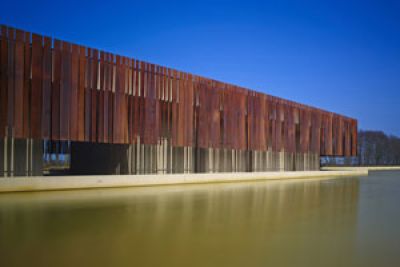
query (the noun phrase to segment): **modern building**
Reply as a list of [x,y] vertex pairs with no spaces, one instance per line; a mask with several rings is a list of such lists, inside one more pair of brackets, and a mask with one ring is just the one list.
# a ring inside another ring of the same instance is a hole
[[4,26],[0,28],[0,176],[23,176],[53,174],[120,174],[228,172],[315,170],[319,169],[320,156],[355,156],[357,152],[357,121],[351,118],[225,83],[149,63]]

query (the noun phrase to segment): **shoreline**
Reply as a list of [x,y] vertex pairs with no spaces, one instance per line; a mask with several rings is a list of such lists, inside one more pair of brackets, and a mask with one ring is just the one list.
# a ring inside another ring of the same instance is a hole
[[15,192],[55,191],[60,190],[75,190],[84,189],[107,188],[141,187],[150,186],[176,185],[189,184],[223,183],[255,181],[297,179],[312,178],[362,176],[368,176],[368,169],[364,168],[363,169],[345,170],[299,171],[277,172],[263,172],[223,173],[179,174],[170,174],[162,175],[158,174],[140,175],[107,175],[85,176],[54,176],[32,177],[14,177],[0,178],[0,193]]

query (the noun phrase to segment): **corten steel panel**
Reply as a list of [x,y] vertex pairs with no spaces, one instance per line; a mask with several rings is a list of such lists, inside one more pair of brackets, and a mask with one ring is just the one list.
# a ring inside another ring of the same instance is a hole
[[294,114],[294,110],[292,106],[288,105],[287,106],[287,117],[286,121],[287,127],[287,145],[286,145],[289,152],[295,152],[295,133]]
[[80,141],[84,141],[85,139],[85,75],[86,63],[85,48],[83,47],[79,47],[79,69],[78,88],[78,92],[77,111],[78,139],[76,140]]
[[323,155],[327,155],[326,150],[327,147],[326,142],[327,132],[327,119],[326,114],[321,114],[321,123],[320,140],[320,154]]
[[255,150],[255,127],[254,108],[254,92],[252,92],[248,95],[247,102],[247,114],[248,114],[247,118],[247,122],[248,142],[248,149],[251,150]]
[[52,95],[52,102],[51,100],[52,112],[51,118],[52,122],[51,125],[52,129],[51,134],[53,140],[60,140],[60,94],[61,72],[61,41],[57,40],[54,40],[53,57],[52,66],[53,72]]
[[220,89],[211,86],[208,89],[209,92],[211,96],[210,99],[210,111],[209,115],[210,123],[209,127],[210,131],[210,147],[215,148],[220,148],[220,109],[219,111],[220,105]]
[[167,111],[165,99],[165,77],[164,68],[160,68],[162,69],[159,69],[159,76],[158,78],[160,79],[159,88],[160,97],[159,104],[160,109],[159,113],[159,136],[161,139],[161,137],[165,138],[166,136],[166,123],[167,119],[166,114],[167,116]]
[[320,112],[312,112],[311,117],[312,117],[311,140],[311,149],[310,149],[312,153],[320,153],[320,149],[321,129],[321,116]]
[[167,69],[167,87],[168,93],[167,112],[167,127],[168,135],[170,139],[171,145],[172,143],[172,112],[173,108],[172,103],[173,105],[172,94],[172,84],[171,73],[172,73],[170,69]]
[[344,156],[349,157],[351,156],[351,147],[350,130],[350,125],[348,120],[346,119],[344,126],[345,130],[345,137],[344,135],[345,143],[344,152]]
[[284,151],[286,151],[290,152],[290,135],[289,137],[290,132],[290,128],[289,117],[290,116],[289,107],[283,102],[281,103],[282,107],[284,116],[283,127],[282,143],[281,146]]
[[287,129],[285,113],[285,106],[282,101],[282,99],[278,99],[279,104],[278,108],[279,112],[279,115],[280,129],[278,129],[278,133],[280,133],[280,138],[278,138],[279,142],[278,149],[278,151],[281,151],[285,149],[285,137]]
[[240,139],[239,148],[244,151],[247,147],[246,128],[246,114],[247,107],[246,107],[248,91],[246,90],[240,94],[239,101],[239,107],[240,107],[239,111],[240,111],[238,115],[240,124],[239,133],[239,141]]
[[340,118],[334,114],[333,113],[332,126],[332,154],[334,155],[338,155],[338,151],[340,150],[339,143],[340,143],[339,134],[340,122]]
[[108,111],[108,141],[109,139],[108,143],[112,143],[113,141],[113,133],[114,135],[113,126],[113,117],[114,107],[113,109],[114,101],[114,94],[111,92],[113,91],[108,91]]
[[116,76],[115,85],[115,90],[113,111],[113,143],[121,143],[122,136],[122,132],[121,128],[122,124],[121,112],[122,98],[121,94],[122,88],[121,69],[121,58],[117,54],[116,59],[116,69],[115,78]]
[[198,132],[197,137],[198,135],[198,146],[201,148],[205,148],[209,147],[209,102],[209,98],[207,92],[208,92],[206,87],[205,84],[201,83],[198,90],[199,94],[199,110],[198,108],[199,113]]
[[193,115],[194,117],[193,107],[194,91],[193,86],[192,77],[190,74],[186,82],[185,91],[185,113],[184,111],[185,119],[185,146],[193,146]]
[[152,129],[154,125],[153,123],[155,118],[153,110],[153,106],[155,105],[154,94],[154,90],[152,82],[152,73],[150,64],[144,63],[144,96],[143,105],[144,110],[143,119],[144,124],[143,125],[143,144],[151,144],[153,139]]
[[14,65],[15,69],[14,78],[15,79],[14,84],[14,138],[23,138],[23,117],[24,111],[23,107],[24,98],[23,90],[24,82],[24,32],[20,31],[21,30],[16,30],[16,37],[14,45],[15,55],[15,61]]
[[143,142],[144,129],[143,125],[144,121],[144,93],[145,81],[144,83],[145,77],[145,66],[144,62],[138,60],[137,65],[138,77],[137,86],[138,84],[137,91],[137,100],[136,98],[137,104],[137,115],[135,115],[137,118],[136,122],[137,128],[136,126],[138,136],[140,137],[140,142]]
[[133,104],[134,84],[134,61],[130,59],[129,66],[129,73],[128,71],[129,79],[129,92],[127,101],[128,103],[128,141],[131,145],[134,141],[133,128],[133,119],[134,113]]
[[309,129],[310,131],[309,122],[309,114],[308,110],[304,109],[301,109],[303,110],[300,110],[300,151],[298,152],[305,153],[306,153],[308,149],[309,145],[308,146]]
[[352,120],[352,132],[351,130],[352,138],[352,150],[351,155],[353,156],[357,156],[357,122],[356,120]]
[[99,81],[98,100],[98,108],[97,123],[98,121],[97,128],[97,141],[101,143],[105,142],[104,141],[104,95],[105,77],[104,72],[105,74],[105,66],[104,68],[105,60],[105,54],[102,50],[100,53],[99,70],[99,78],[98,76]]
[[328,155],[332,156],[333,154],[333,117],[331,112],[328,116],[328,138],[327,136],[328,143],[328,147],[327,149]]
[[42,36],[34,34],[32,36],[32,80],[31,103],[31,137],[35,139],[42,139],[42,134],[41,130],[42,126],[41,122],[42,114],[42,57],[43,53],[42,40]]
[[171,79],[172,81],[172,105],[171,110],[172,114],[171,131],[171,142],[173,146],[177,146],[179,145],[178,140],[178,102],[177,104],[178,98],[178,94],[177,90],[178,86],[178,82],[176,78],[177,76],[177,72],[173,70]]
[[226,147],[232,149],[239,149],[240,145],[240,141],[239,139],[244,137],[244,133],[240,133],[242,129],[244,132],[244,125],[241,120],[240,116],[242,112],[239,110],[245,107],[240,105],[240,100],[238,95],[230,85],[227,91],[228,93],[224,95],[224,113],[226,120],[226,124],[225,122],[226,127],[224,130],[224,134],[226,141]]
[[223,106],[224,96],[225,84],[222,83],[217,81],[216,84],[216,85],[219,89],[219,93],[218,110],[219,117],[218,121],[219,125],[219,135],[218,146],[219,148],[223,148],[223,142],[222,144],[223,139],[222,138],[223,120]]
[[245,104],[243,103],[247,99],[244,97],[240,98],[240,95],[233,90],[235,89],[231,87],[229,93],[226,104],[224,105],[224,109],[227,110],[227,127],[224,133],[228,142],[228,147],[232,149],[246,149],[243,147],[246,143],[244,139],[245,137]]
[[98,50],[94,49],[92,49],[92,53],[90,54],[91,58],[91,61],[90,68],[91,66],[90,75],[91,73],[90,80],[91,105],[90,134],[90,141],[95,142],[96,142],[97,138],[97,101],[98,71]]
[[168,102],[167,102],[164,100],[160,102],[161,108],[161,127],[160,132],[161,130],[160,136],[164,137],[162,138],[167,138],[168,136],[168,123],[167,125],[168,119]]
[[126,96],[127,98],[127,123],[128,135],[127,139],[129,144],[132,144],[133,142],[133,129],[132,125],[133,119],[133,96],[130,94]]
[[140,102],[138,94],[139,94],[139,79],[140,81],[139,73],[139,69],[138,61],[134,61],[134,67],[133,71],[134,75],[134,80],[133,85],[134,83],[133,94],[134,92],[133,99],[133,108],[133,112],[132,131],[133,141],[136,142],[137,138],[138,137],[140,133],[139,128],[139,115]]
[[300,109],[299,113],[299,117],[300,135],[300,144],[299,151],[297,152],[304,153],[306,152],[308,147],[307,141],[309,127],[307,127],[308,121],[308,115],[307,110],[301,109]]
[[107,143],[108,143],[108,92],[109,84],[108,86],[109,72],[109,57],[108,53],[104,52],[102,61],[103,67],[103,76],[102,91],[101,89],[103,107],[102,108],[102,115],[100,115],[102,119],[102,129],[99,128],[102,133],[101,132],[102,137],[102,141],[100,142]]
[[145,112],[144,117],[144,136],[143,136],[145,144],[156,144],[158,135],[158,126],[156,122],[158,118],[157,113],[158,109],[157,106],[156,93],[155,82],[154,65],[145,63],[147,69],[146,74],[146,89],[145,87],[146,96],[144,100],[144,108]]
[[104,115],[103,124],[103,132],[104,142],[106,143],[110,143],[110,139],[109,135],[110,129],[112,124],[109,124],[110,120],[110,105],[109,107],[110,100],[110,96],[112,76],[112,69],[110,59],[110,55],[109,53],[105,53],[104,57],[104,89],[103,87],[104,93],[104,106],[103,108],[104,112],[103,117]]
[[141,79],[140,66],[140,62],[136,60],[135,65],[135,86],[134,107],[134,122],[133,126],[134,136],[135,138],[139,137],[141,133],[140,121],[141,115],[140,116],[141,109],[140,111],[141,105],[140,95],[141,87],[141,82],[140,84]]
[[226,128],[226,120],[227,114],[226,116],[227,108],[226,110],[227,97],[227,93],[229,88],[225,87],[224,88],[222,91],[222,97],[220,102],[221,104],[220,112],[220,116],[221,138],[221,146],[225,148],[229,148],[228,147],[226,144],[225,136]]
[[9,133],[9,134],[13,136],[14,135],[13,131],[14,125],[14,89],[15,81],[14,77],[15,73],[15,29],[9,27],[8,30],[8,66],[7,70],[8,80],[7,88],[8,94],[7,92],[8,100],[7,98],[8,106],[7,122]]
[[151,139],[152,144],[157,144],[157,143],[159,139],[160,130],[159,132],[160,126],[160,104],[158,99],[159,93],[159,91],[157,79],[157,73],[156,66],[152,65],[151,72],[152,70],[151,81],[151,86],[154,94],[153,99],[152,109],[153,115],[152,113],[153,120],[152,118],[153,123],[152,140]]
[[272,97],[270,99],[269,105],[270,103],[270,129],[271,143],[272,151],[276,152],[277,151],[276,136],[276,130],[277,118],[277,114],[276,103]]
[[290,128],[289,117],[290,115],[289,108],[282,100],[282,107],[284,116],[283,127],[283,128],[282,147],[284,151],[286,151],[290,152],[290,138],[289,133],[290,135]]
[[336,148],[334,152],[334,154],[339,156],[343,155],[343,141],[342,143],[343,135],[343,120],[341,117],[337,116],[335,116],[336,122],[336,128],[335,135],[334,140],[335,138],[335,144]]
[[1,29],[0,60],[0,138],[3,138],[5,135],[5,130],[7,125],[8,109],[8,105],[7,101],[8,97],[8,79],[7,75],[8,65],[8,44],[7,31],[7,27],[1,25]]
[[70,126],[71,104],[71,76],[72,72],[71,65],[71,45],[66,42],[62,43],[61,68],[61,75],[60,98],[60,140],[70,140]]
[[[31,89],[31,35],[29,32],[25,32],[25,44],[24,51],[25,49],[24,72],[24,78],[23,101],[23,135],[26,139],[30,136],[30,115],[29,108]],[[50,67],[51,65],[51,49],[50,51]],[[45,40],[50,40],[51,43],[51,38],[45,38]],[[50,91],[51,89],[51,79],[50,81]],[[51,109],[48,113],[50,115],[51,113]],[[50,139],[50,136],[46,137]]]
[[333,113],[332,120],[332,128],[331,126],[332,132],[332,154],[335,155],[337,148],[336,136],[337,132],[337,124],[336,117]]
[[262,151],[266,151],[267,147],[266,140],[266,134],[265,129],[266,119],[265,121],[266,107],[265,96],[261,94],[259,96],[259,107],[260,109],[258,114],[257,115],[260,122],[258,126],[259,128],[259,149]]
[[261,132],[262,128],[259,126],[263,126],[263,124],[260,116],[261,110],[261,102],[260,95],[257,93],[254,94],[253,103],[253,140],[253,149],[256,150],[261,150],[261,140],[260,138],[262,134]]
[[79,46],[73,44],[71,54],[71,85],[70,116],[70,139],[75,141],[78,140],[79,134],[78,125],[79,121],[78,118],[78,106],[79,96],[78,98],[79,86]]
[[155,127],[154,140],[154,144],[156,144],[159,142],[162,135],[161,129],[162,121],[162,103],[160,99],[161,93],[161,86],[159,74],[160,69],[159,69],[157,70],[156,71],[157,75],[155,75],[156,80],[155,81],[156,90],[157,94],[155,101]]
[[326,147],[325,149],[326,155],[331,156],[332,154],[332,115],[330,112],[326,117],[326,136],[325,143]]
[[198,113],[197,135],[197,142],[199,147],[202,148],[207,148],[208,146],[208,115],[207,111],[208,107],[207,102],[207,93],[205,85],[202,80],[198,84],[198,92],[199,98]]
[[132,74],[131,72],[132,78],[132,92],[130,98],[130,109],[131,107],[130,114],[130,143],[132,143],[132,144],[136,142],[137,134],[137,129],[135,128],[136,122],[136,104],[137,84],[137,77],[136,64],[136,60],[132,60]]
[[124,136],[124,141],[125,145],[130,143],[129,128],[129,117],[130,112],[129,105],[129,97],[131,93],[132,89],[131,88],[131,74],[130,76],[131,70],[131,63],[129,59],[125,57],[125,84],[124,105],[125,112],[124,115],[124,130],[123,128]]
[[161,118],[160,135],[164,138],[168,137],[167,132],[167,123],[168,119],[167,116],[168,114],[167,109],[168,111],[167,102],[167,95],[166,90],[167,92],[166,81],[166,70],[162,66],[161,71],[161,78],[160,76],[161,82],[161,104],[160,102],[161,108]]
[[8,105],[7,101],[8,97],[8,79],[7,75],[8,63],[8,40],[7,35],[8,31],[6,26],[1,26],[1,34],[0,57],[0,138],[4,137],[6,133],[7,120],[8,114]]
[[198,147],[198,132],[199,116],[198,111],[199,113],[199,105],[198,107],[199,101],[199,89],[198,79],[195,77],[193,77],[193,92],[194,96],[193,109],[193,147],[196,148]]
[[51,94],[52,92],[52,41],[49,37],[44,37],[43,58],[43,78],[42,85],[43,89],[42,124],[42,137],[46,139],[51,139],[51,116],[52,112],[51,108],[52,98]]
[[85,122],[84,121],[85,131],[85,141],[90,141],[91,137],[91,106],[92,108],[91,101],[92,101],[91,94],[91,66],[92,62],[90,58],[91,50],[92,49],[86,49],[85,53],[88,55],[86,55],[85,74],[85,83],[84,98],[85,112],[84,116]]
[[171,130],[170,121],[171,121],[170,116],[171,105],[170,98],[171,97],[170,92],[170,85],[169,70],[166,68],[164,68],[164,81],[165,91],[164,89],[165,94],[164,99],[165,97],[165,131],[166,137],[170,138],[171,134]]
[[280,152],[282,149],[282,145],[283,141],[282,138],[284,130],[284,127],[282,118],[284,118],[282,114],[282,110],[281,103],[277,102],[279,103],[276,103],[276,110],[275,129],[275,151]]
[[300,152],[300,132],[297,133],[297,130],[300,131],[300,127],[299,122],[300,124],[299,116],[300,110],[297,106],[293,106],[292,108],[293,114],[292,112],[293,117],[292,124],[292,140],[293,152],[297,152],[296,153]]
[[264,141],[264,149],[262,150],[267,151],[269,148],[269,141],[271,137],[270,136],[270,126],[269,109],[269,105],[268,96],[264,96],[264,101],[263,99],[264,105],[264,112],[263,116],[264,122],[264,136],[265,134]]
[[233,89],[229,86],[225,89],[224,93],[223,104],[223,124],[224,122],[222,134],[223,145],[225,148],[232,149],[234,146],[231,136],[236,136],[235,129],[232,128],[232,122],[234,119],[234,110],[233,112],[234,96]]
[[124,58],[124,73],[125,85],[123,97],[123,143],[126,144],[130,143],[129,136],[129,95],[131,91],[130,72],[130,61],[128,58]]
[[185,85],[185,78],[183,73],[179,71],[178,76],[179,74],[178,87],[178,114],[177,112],[178,120],[178,125],[177,144],[179,146],[184,146],[185,134],[185,92],[186,94]]
[[259,117],[260,113],[259,96],[257,93],[254,93],[253,104],[254,102],[253,111],[253,135],[253,144],[254,150],[260,150],[260,130],[259,126],[261,122],[260,123]]
[[293,107],[286,105],[286,111],[287,115],[286,117],[285,115],[287,128],[286,133],[286,138],[285,142],[286,142],[285,146],[286,148],[285,150],[291,153],[292,153],[296,152],[296,148],[295,146],[296,142],[295,133],[295,123],[294,116],[295,110]]
[[121,79],[120,88],[120,93],[121,99],[120,106],[119,111],[120,109],[120,113],[119,115],[121,119],[121,132],[120,143],[128,143],[127,140],[128,133],[127,132],[127,110],[128,112],[127,105],[126,91],[127,89],[127,69],[126,60],[123,56],[121,59],[120,74],[120,81]]
[[193,125],[194,113],[194,109],[193,111],[194,105],[194,97],[193,78],[189,73],[188,78],[186,90],[186,95],[185,93],[186,99],[185,103],[186,107],[186,111],[185,114],[187,119],[186,128],[186,146],[193,146],[193,129],[194,123]]
[[254,117],[254,110],[253,112],[254,106],[253,100],[254,96],[254,92],[250,92],[247,99],[247,123],[248,143],[248,149],[250,150],[254,150],[255,144],[254,145],[255,140],[254,135],[254,124],[255,126],[253,115]]

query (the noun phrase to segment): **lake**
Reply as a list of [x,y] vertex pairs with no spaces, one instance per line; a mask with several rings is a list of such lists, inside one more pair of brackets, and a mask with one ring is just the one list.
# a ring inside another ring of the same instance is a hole
[[198,185],[166,186],[117,189],[99,189],[70,191],[0,194],[0,266],[310,266],[400,266],[400,171],[373,172],[367,177],[333,178]]

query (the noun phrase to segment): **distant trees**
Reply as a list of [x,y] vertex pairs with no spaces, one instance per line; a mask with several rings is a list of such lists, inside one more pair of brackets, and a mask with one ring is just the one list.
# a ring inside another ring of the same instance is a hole
[[358,157],[321,157],[321,166],[356,166],[360,165],[365,166],[388,165],[400,165],[400,138],[396,136],[388,135],[381,131],[368,131],[360,130],[358,133]]
[[381,131],[366,131],[360,130],[358,134],[358,161],[360,165],[400,165],[400,138],[395,136],[387,135]]

